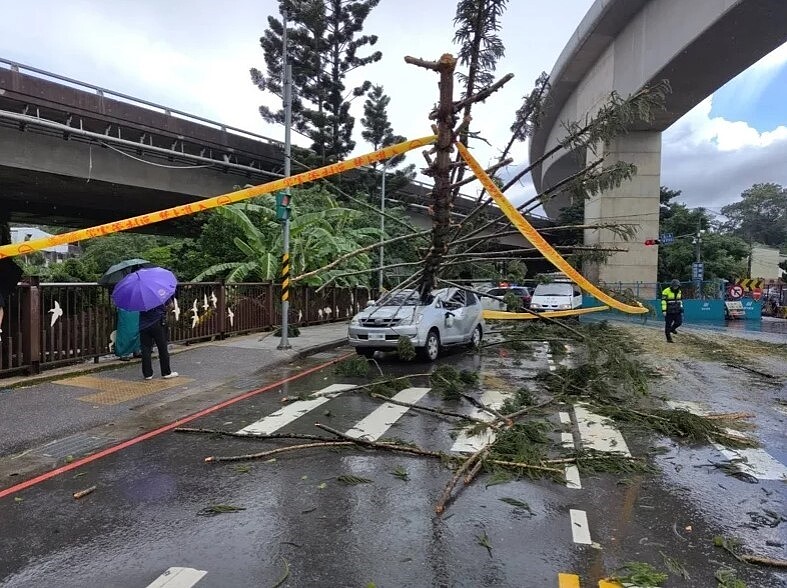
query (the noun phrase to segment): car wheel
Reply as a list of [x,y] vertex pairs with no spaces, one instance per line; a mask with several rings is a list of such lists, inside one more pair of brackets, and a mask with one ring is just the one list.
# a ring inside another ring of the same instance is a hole
[[477,325],[473,332],[469,343],[467,348],[474,349],[480,346],[482,339],[483,335],[483,331],[481,325]]
[[428,334],[424,346],[417,349],[418,356],[428,361],[434,361],[439,357],[440,341],[439,332],[435,329],[431,329]]
[[363,356],[367,358],[371,358],[373,357],[376,350],[374,348],[360,347],[356,347],[355,350],[357,354]]

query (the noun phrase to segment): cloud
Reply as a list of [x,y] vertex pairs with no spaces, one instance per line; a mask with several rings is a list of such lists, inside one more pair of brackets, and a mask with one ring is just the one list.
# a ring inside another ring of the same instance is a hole
[[772,51],[749,68],[741,73],[728,83],[726,87],[730,103],[734,103],[739,108],[746,108],[755,106],[767,89],[787,64],[787,42],[780,47]]
[[720,117],[711,117],[712,100],[710,96],[685,115],[663,134],[662,159],[662,184],[683,191],[682,199],[691,206],[704,206],[716,209],[738,200],[741,193],[755,183],[772,182],[787,185],[787,127],[781,125],[769,131],[759,132],[744,121],[730,121]]

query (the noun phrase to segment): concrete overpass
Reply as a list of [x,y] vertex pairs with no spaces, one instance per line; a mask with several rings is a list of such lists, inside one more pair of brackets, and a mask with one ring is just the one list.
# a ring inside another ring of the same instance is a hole
[[[283,144],[276,140],[28,66],[0,59],[0,221],[80,227],[117,220],[232,191],[233,186],[264,183],[283,175]],[[387,196],[405,204],[416,227],[432,226],[426,208],[430,186],[413,181],[409,186]],[[153,226],[154,230],[178,234],[183,230],[182,219]],[[454,205],[457,213],[474,207],[476,199],[458,198]],[[517,236],[500,239],[505,245],[524,246],[524,240]]]
[[[643,240],[658,237],[658,220],[662,132],[710,94],[771,51],[787,42],[787,0],[596,0],[571,38],[551,72],[550,109],[531,140],[530,159],[535,161],[565,137],[561,122],[580,120],[596,111],[613,89],[624,97],[651,83],[667,78],[672,86],[665,111],[657,113],[652,124],[635,128],[603,149],[611,164],[620,160],[637,164],[638,176],[617,189],[592,198],[585,203],[585,220],[614,219],[622,223],[639,224],[638,236],[628,245],[629,253],[616,253],[605,265],[584,268],[586,275],[597,282],[656,282],[657,247],[644,247]],[[546,161],[533,172],[533,181],[539,192],[582,168],[587,158],[585,153],[563,153]],[[611,231],[586,231],[585,244],[620,245],[620,240]],[[562,208],[570,203],[568,195],[564,195],[544,204],[548,215],[554,219]]]

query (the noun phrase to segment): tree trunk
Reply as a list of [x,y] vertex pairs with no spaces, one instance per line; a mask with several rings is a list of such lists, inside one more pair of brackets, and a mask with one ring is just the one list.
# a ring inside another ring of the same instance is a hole
[[432,242],[424,261],[424,267],[419,289],[422,300],[426,299],[429,293],[435,288],[442,259],[448,250],[451,234],[450,220],[451,198],[451,182],[450,178],[451,160],[450,156],[453,146],[456,118],[453,105],[453,87],[456,59],[450,54],[444,54],[438,62],[427,62],[409,57],[405,58],[406,62],[437,71],[440,75],[439,87],[440,97],[437,113],[437,131],[436,154],[429,171],[434,180],[434,186],[432,194],[432,213],[433,219]]

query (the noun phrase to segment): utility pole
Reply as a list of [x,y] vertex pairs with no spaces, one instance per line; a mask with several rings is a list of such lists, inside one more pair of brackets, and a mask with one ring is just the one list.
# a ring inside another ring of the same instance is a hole
[[[286,4],[282,10],[283,31],[283,44],[282,61],[284,78],[283,83],[283,96],[285,119],[284,178],[289,177],[291,173],[291,146],[292,102],[292,71],[288,56],[288,37]],[[282,312],[281,331],[281,339],[277,349],[286,350],[292,348],[288,341],[289,319],[290,261],[289,257],[290,243],[290,214],[287,210],[283,224],[282,282],[281,305]],[[290,188],[286,187],[285,191],[287,206],[290,201]]]
[[[696,260],[694,266],[695,268],[699,268],[702,261],[701,251],[702,235],[705,231],[701,227],[702,219],[701,216],[698,220],[698,226],[697,231],[693,239],[693,243],[696,245],[695,250],[695,254]],[[695,269],[692,273],[696,274],[695,285],[695,296],[700,299],[701,296],[701,290],[702,280],[699,276],[699,270]]]
[[383,289],[384,244],[385,237],[384,233],[385,225],[385,209],[386,187],[386,176],[388,161],[386,160],[383,164],[383,170],[381,182],[381,213],[380,228],[381,232],[380,239],[380,259],[379,282],[379,291],[378,296],[382,294]]

